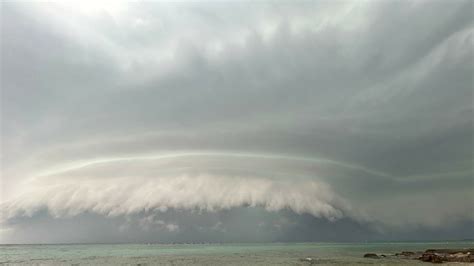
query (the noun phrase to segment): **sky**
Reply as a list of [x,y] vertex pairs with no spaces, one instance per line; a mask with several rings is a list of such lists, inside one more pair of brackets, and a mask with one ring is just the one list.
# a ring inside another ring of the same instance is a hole
[[1,1],[1,124],[0,243],[158,243],[317,241],[429,240],[474,238],[474,214],[473,45],[474,39],[473,2],[468,0],[386,1],[271,1],[190,2],[114,1],[49,2]]

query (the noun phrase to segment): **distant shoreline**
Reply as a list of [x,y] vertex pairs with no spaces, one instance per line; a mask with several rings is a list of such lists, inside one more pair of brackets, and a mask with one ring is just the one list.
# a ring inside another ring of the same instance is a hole
[[265,245],[272,244],[270,245],[287,244],[335,244],[348,245],[352,244],[356,245],[365,244],[433,244],[454,243],[458,243],[473,242],[474,244],[474,239],[464,239],[462,240],[424,240],[416,241],[418,240],[396,241],[363,241],[355,242],[357,241],[343,242],[319,241],[295,242],[198,242],[194,243],[178,242],[174,243],[158,242],[152,242],[148,243],[144,242],[115,242],[92,243],[84,242],[58,243],[0,243],[0,246],[25,245]]

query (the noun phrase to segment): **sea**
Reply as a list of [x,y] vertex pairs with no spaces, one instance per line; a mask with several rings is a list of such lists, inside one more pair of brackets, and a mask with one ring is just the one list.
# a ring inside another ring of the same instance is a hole
[[[401,242],[391,243],[387,242],[367,243],[292,243],[230,244],[68,244],[10,245],[0,245],[0,265],[430,265],[426,263],[415,260],[392,258],[372,259],[363,257],[364,253],[392,254],[403,251],[421,251],[431,248],[474,248],[474,241],[449,241],[447,242]],[[462,265],[459,263],[451,263],[455,265]]]

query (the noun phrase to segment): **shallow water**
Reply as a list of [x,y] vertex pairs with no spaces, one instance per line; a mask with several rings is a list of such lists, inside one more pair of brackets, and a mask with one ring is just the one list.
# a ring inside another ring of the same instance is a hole
[[[335,265],[339,264],[352,265],[372,264],[377,265],[400,265],[415,264],[430,265],[414,260],[407,260],[391,258],[383,259],[369,259],[363,258],[363,254],[368,253],[391,254],[406,250],[413,251],[424,250],[430,248],[461,248],[474,247],[474,242],[470,242],[388,243],[282,243],[260,244],[178,244],[174,245],[154,244],[150,245],[144,244],[77,244],[55,245],[0,245],[0,264],[5,265],[308,265],[312,264],[321,265]],[[304,258],[311,258],[311,261],[305,261]]]

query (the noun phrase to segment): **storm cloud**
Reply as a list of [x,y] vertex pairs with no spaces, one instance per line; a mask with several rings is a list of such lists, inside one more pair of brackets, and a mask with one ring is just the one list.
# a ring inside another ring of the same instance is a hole
[[[252,2],[215,3],[89,2],[78,3],[1,2],[1,224],[0,239],[3,243],[73,241],[47,234],[81,225],[90,229],[75,237],[74,241],[151,241],[146,232],[152,230],[161,241],[222,241],[365,240],[369,238],[427,238],[435,230],[446,238],[473,237],[474,210],[473,129],[473,1],[408,1],[319,1],[290,3]],[[342,232],[337,236],[321,237],[325,231]],[[113,228],[103,231],[108,220]],[[97,238],[98,231],[109,233]]]

